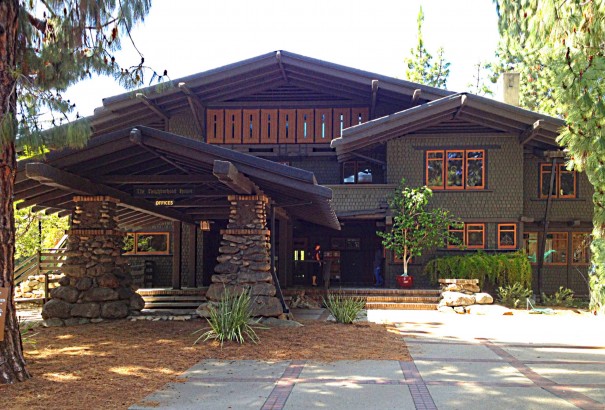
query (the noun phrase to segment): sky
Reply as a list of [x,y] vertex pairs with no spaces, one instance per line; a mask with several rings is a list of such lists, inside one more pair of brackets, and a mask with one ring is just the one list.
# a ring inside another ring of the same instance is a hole
[[[452,63],[447,89],[464,92],[474,76],[474,66],[477,62],[493,60],[498,40],[496,7],[491,0],[304,0],[236,0],[154,0],[148,17],[131,32],[136,45],[144,56],[146,64],[159,72],[166,70],[172,80],[277,50],[283,50],[355,68],[404,79],[406,69],[404,61],[417,41],[417,14],[421,4],[425,15],[423,34],[426,47],[434,56],[439,47],[444,47],[446,59]],[[76,106],[80,115],[91,115],[95,107],[102,106],[102,98],[127,92],[109,78],[95,78],[80,83],[69,89],[66,95]],[[115,56],[122,66],[134,65],[140,61],[132,46],[123,39],[124,49]]]

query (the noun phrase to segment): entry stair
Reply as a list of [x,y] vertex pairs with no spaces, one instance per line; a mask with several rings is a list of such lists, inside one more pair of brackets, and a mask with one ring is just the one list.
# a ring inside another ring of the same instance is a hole
[[[290,288],[283,290],[285,300],[288,305],[294,296],[304,293],[308,297],[320,302],[327,296],[327,292],[342,294],[346,297],[363,297],[366,301],[366,309],[401,310],[437,310],[440,294],[439,290],[429,289],[393,289],[371,288],[332,288],[327,291],[322,288]],[[143,298],[145,302],[145,310],[157,311],[164,310],[170,310],[174,312],[189,313],[206,301],[206,288],[194,288],[175,290],[167,288],[165,289],[151,288],[149,289],[141,289],[137,291]]]
[[169,288],[148,288],[146,289],[140,289],[137,291],[143,298],[145,302],[145,310],[150,311],[170,310],[174,313],[188,314],[197,309],[200,305],[206,301],[206,288],[186,288],[177,290]]
[[[394,289],[372,288],[331,288],[327,291],[321,288],[313,288],[311,289],[305,289],[305,295],[319,301],[326,297],[328,292],[341,294],[346,297],[363,297],[366,301],[366,309],[371,310],[437,310],[440,297],[440,291],[436,289]],[[288,291],[284,292],[289,295]]]

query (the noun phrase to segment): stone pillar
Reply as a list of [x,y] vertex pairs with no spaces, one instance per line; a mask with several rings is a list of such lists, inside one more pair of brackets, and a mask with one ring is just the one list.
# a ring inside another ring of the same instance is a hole
[[73,198],[75,208],[72,214],[72,223],[67,242],[66,259],[62,269],[65,275],[59,282],[60,286],[51,291],[51,299],[43,307],[42,315],[48,325],[59,326],[101,321],[105,319],[115,319],[124,318],[134,311],[139,311],[145,306],[142,297],[135,292],[132,286],[132,280],[126,258],[121,256],[123,243],[124,233],[117,229],[116,212],[118,200],[104,196],[77,196]]
[[275,297],[276,291],[270,270],[270,232],[267,228],[267,219],[266,210],[270,199],[263,195],[250,196],[234,195],[227,197],[231,204],[230,214],[227,229],[221,231],[222,238],[217,259],[219,263],[215,268],[215,273],[212,277],[212,282],[205,296],[212,304],[219,301],[225,289],[234,294],[238,294],[243,291],[249,291],[252,301],[252,316],[279,316],[284,313],[279,299]]

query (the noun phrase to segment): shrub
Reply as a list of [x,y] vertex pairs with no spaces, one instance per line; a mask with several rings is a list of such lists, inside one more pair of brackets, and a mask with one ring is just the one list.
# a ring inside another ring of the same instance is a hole
[[498,288],[498,296],[500,303],[508,307],[513,308],[518,308],[521,303],[532,296],[532,291],[519,283],[514,283],[514,284],[501,287]]
[[428,262],[424,269],[424,273],[429,275],[432,282],[436,283],[439,278],[458,279],[479,279],[479,287],[483,288],[486,282],[490,283],[494,287],[512,285],[517,283],[525,287],[531,287],[532,270],[530,262],[524,252],[504,253],[490,255],[483,252],[478,252],[459,256],[449,256],[434,259]]
[[542,292],[542,304],[550,306],[573,307],[575,302],[574,297],[574,293],[571,289],[560,286],[559,290],[549,296]]
[[328,293],[327,300],[323,299],[324,304],[338,323],[350,324],[355,320],[360,312],[364,309],[366,301],[361,297],[351,297],[336,293]]
[[[216,307],[209,304],[209,311],[210,317],[207,318],[210,328],[196,339],[195,344],[201,340],[206,341],[212,339],[220,341],[221,347],[225,341],[235,341],[241,344],[245,342],[246,335],[251,342],[258,343],[259,339],[254,329],[254,324],[259,322],[252,320],[250,307],[251,301],[250,296],[248,292],[243,292],[238,295],[231,294],[226,289],[224,294]],[[202,331],[205,329],[199,329],[194,334]]]
[[19,321],[19,331],[20,329],[22,343],[27,344],[35,345],[36,343],[34,337],[39,333],[34,332],[36,327],[39,325],[33,321],[25,321],[20,318]]

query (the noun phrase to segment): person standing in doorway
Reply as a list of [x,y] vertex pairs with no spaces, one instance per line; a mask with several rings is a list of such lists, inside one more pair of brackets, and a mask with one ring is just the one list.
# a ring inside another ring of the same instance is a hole
[[379,248],[377,248],[375,252],[373,267],[375,279],[375,287],[381,287],[384,283],[381,273],[382,271],[383,251]]
[[321,270],[323,259],[323,253],[320,244],[316,243],[314,246],[314,249],[312,253],[312,258],[314,262],[312,277],[312,286],[318,286],[317,281],[318,276],[321,274]]

